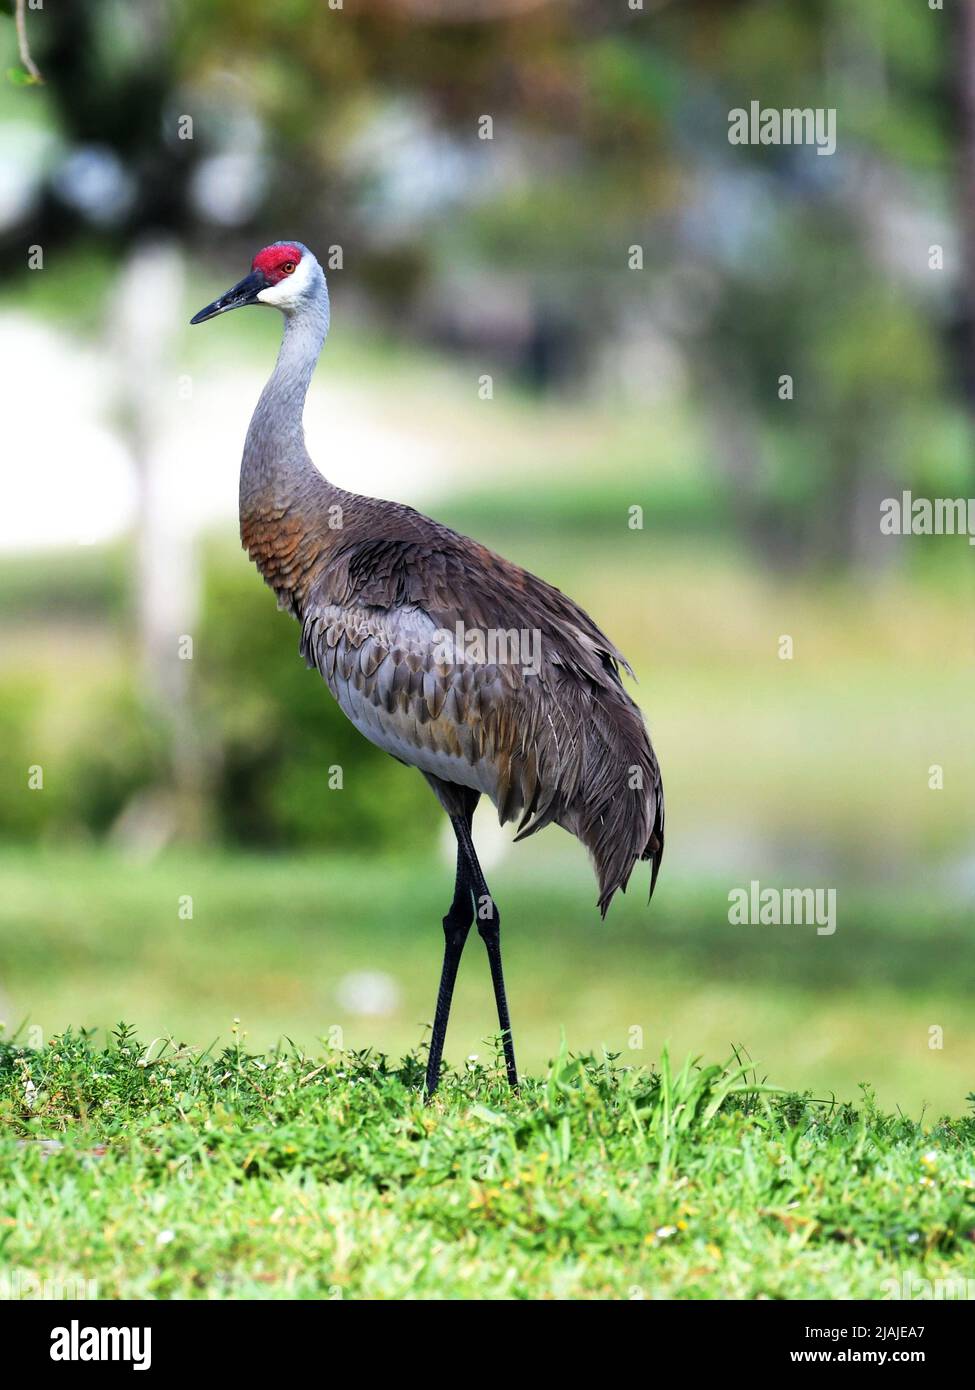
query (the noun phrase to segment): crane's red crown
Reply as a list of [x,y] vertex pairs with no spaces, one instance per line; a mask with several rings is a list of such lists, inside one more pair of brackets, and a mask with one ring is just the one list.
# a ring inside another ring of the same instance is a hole
[[275,285],[294,272],[302,258],[302,249],[295,244],[283,242],[273,244],[262,249],[255,257],[252,263],[252,269],[263,273],[269,285]]

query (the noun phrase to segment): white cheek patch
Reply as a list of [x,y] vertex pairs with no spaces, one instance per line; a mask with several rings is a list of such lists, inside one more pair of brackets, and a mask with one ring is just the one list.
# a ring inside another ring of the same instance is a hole
[[280,308],[290,307],[303,297],[309,286],[314,261],[311,257],[304,255],[292,275],[283,277],[278,283],[259,292],[257,298],[259,302]]

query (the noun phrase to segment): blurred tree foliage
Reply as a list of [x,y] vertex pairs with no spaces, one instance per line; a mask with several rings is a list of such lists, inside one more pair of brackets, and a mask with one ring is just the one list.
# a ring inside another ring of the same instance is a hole
[[[587,391],[608,380],[600,364],[631,343],[630,391],[657,359],[644,345],[663,339],[678,356],[692,408],[708,424],[715,484],[732,495],[738,531],[764,560],[793,565],[877,560],[856,519],[869,503],[918,477],[917,435],[956,440],[974,334],[955,179],[964,144],[961,7],[936,11],[910,0],[816,0],[789,6],[761,0],[645,0],[643,6],[503,0],[361,0],[334,10],[321,0],[182,0],[80,0],[32,19],[32,43],[47,86],[18,89],[20,112],[42,113],[63,142],[37,203],[1,234],[6,252],[28,241],[122,249],[142,234],[162,229],[237,266],[260,242],[295,233],[317,247],[343,247],[343,275],[388,334],[424,338],[513,370],[537,389]],[[770,107],[836,107],[838,149],[826,159],[808,147],[729,145],[728,112],[755,99]],[[120,196],[91,207],[65,193],[64,167],[74,153],[97,151],[117,162]],[[945,269],[928,268],[930,244],[945,243]],[[481,115],[492,115],[494,139],[477,139]],[[781,375],[793,376],[794,400],[779,399]],[[627,268],[632,245],[643,248],[643,271]],[[957,478],[957,454],[943,459],[945,473]],[[193,139],[180,139],[180,122],[190,116]],[[2,274],[21,260],[5,254]]]
[[41,677],[29,680],[7,677],[0,683],[0,838],[33,842],[56,839],[60,844],[107,835],[134,797],[166,782],[166,753],[164,740],[125,672],[101,679],[82,699],[69,698],[70,718],[51,718],[51,685]]

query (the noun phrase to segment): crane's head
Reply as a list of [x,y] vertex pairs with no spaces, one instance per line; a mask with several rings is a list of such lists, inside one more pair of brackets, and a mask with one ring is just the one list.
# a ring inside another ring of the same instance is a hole
[[281,241],[263,248],[254,258],[250,273],[217,299],[193,316],[191,324],[200,323],[233,309],[255,304],[275,306],[286,314],[293,314],[323,296],[325,291],[324,275],[315,256],[301,242]]

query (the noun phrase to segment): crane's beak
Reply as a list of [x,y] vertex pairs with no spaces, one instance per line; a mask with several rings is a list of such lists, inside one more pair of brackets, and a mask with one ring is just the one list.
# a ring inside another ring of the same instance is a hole
[[223,295],[194,315],[189,323],[198,324],[230,310],[257,303],[259,293],[267,287],[267,281],[262,271],[252,271]]

